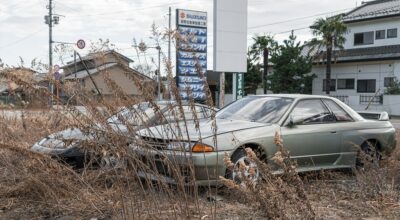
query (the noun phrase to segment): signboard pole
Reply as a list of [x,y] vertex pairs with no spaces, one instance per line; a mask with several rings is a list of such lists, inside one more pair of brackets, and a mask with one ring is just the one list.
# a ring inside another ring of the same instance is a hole
[[237,78],[236,83],[236,100],[243,98],[244,94],[244,73],[237,73],[236,80]]
[[219,108],[223,108],[224,106],[225,90],[225,74],[226,73],[222,72],[220,74],[220,80],[219,91],[220,89],[219,96]]
[[235,73],[232,73],[232,101],[236,101],[237,99],[237,92],[238,86],[237,75],[239,74]]

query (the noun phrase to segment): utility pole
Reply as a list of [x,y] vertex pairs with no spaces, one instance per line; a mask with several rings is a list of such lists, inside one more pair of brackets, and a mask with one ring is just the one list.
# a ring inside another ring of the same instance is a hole
[[169,15],[168,13],[169,19],[169,23],[168,34],[169,32],[168,37],[168,61],[171,65],[171,14],[172,16],[171,11],[171,7],[169,7]]
[[156,46],[156,48],[158,51],[158,72],[157,76],[158,92],[158,100],[160,101],[162,100],[161,87],[161,68],[160,64],[161,66],[161,60],[160,62],[161,56],[161,48],[160,46]]
[[264,66],[263,77],[262,81],[263,85],[263,90],[264,94],[267,94],[267,87],[268,71],[268,59],[269,53],[268,48],[264,48],[264,52],[263,54],[264,62],[263,60]]
[[74,67],[75,77],[75,81],[77,81],[77,61],[76,63],[77,53],[75,49],[74,52]]
[[[52,4],[52,0],[49,0],[49,6],[48,4],[49,13],[47,18],[46,21],[48,21],[49,31],[49,74],[51,77],[53,73],[53,69],[52,50],[52,29],[53,17],[52,10],[53,6]],[[51,107],[53,103],[53,96],[52,98],[53,92],[53,85],[50,79],[49,81],[48,90],[51,95],[49,98],[49,106]]]
[[[63,16],[61,15],[53,14],[53,0],[49,0],[49,5],[48,3],[47,8],[49,11],[48,15],[44,15],[45,20],[45,24],[47,24],[49,28],[49,73],[50,79],[52,79],[54,74],[53,69],[53,54],[52,43],[54,43],[52,33],[53,24],[58,24],[59,22],[59,16]],[[51,107],[53,103],[53,99],[54,87],[52,80],[49,80],[48,89],[48,91],[51,95],[48,101],[48,105]]]
[[[171,7],[169,7],[169,14],[168,12],[169,20],[168,37],[168,63],[170,70],[171,71],[172,71],[171,54],[171,20],[172,22],[171,18],[172,14],[171,11]],[[169,78],[167,75],[167,83],[168,87],[167,88],[169,94],[170,100],[173,97],[172,92],[172,88],[170,80],[169,82]]]

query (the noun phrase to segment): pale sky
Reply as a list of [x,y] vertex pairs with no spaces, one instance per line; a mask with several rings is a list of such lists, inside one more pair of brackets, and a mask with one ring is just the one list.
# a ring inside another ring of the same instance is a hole
[[[143,41],[150,45],[154,43],[150,38],[151,34],[151,25],[154,23],[162,29],[168,28],[168,6],[172,6],[172,23],[175,27],[175,8],[207,11],[209,18],[208,25],[209,45],[209,69],[212,68],[212,28],[213,0],[84,0],[54,0],[54,13],[61,15],[59,25],[54,26],[54,41],[75,42],[79,39],[84,39],[87,43],[96,42],[99,38],[108,39],[124,54],[133,59],[139,65],[135,50],[131,47],[133,38]],[[308,27],[316,18],[328,16],[341,12],[349,11],[356,6],[357,0],[249,0],[248,11],[248,45],[252,35],[265,33],[275,35],[276,39],[280,41],[288,37],[293,28],[299,40],[304,41],[312,37]],[[48,26],[44,24],[44,17],[49,11],[45,8],[49,0],[0,0],[0,59],[7,65],[18,65],[21,56],[26,64],[36,57],[44,63],[48,64]],[[64,54],[63,58],[64,62],[72,59],[71,54]],[[63,64],[55,55],[54,64]],[[166,43],[163,43],[163,52],[167,53]],[[175,49],[173,48],[171,57],[175,57]],[[157,52],[149,50],[151,56]],[[84,50],[79,53],[83,55],[88,51]],[[358,5],[362,1],[358,0]],[[144,62],[142,58],[140,62]]]

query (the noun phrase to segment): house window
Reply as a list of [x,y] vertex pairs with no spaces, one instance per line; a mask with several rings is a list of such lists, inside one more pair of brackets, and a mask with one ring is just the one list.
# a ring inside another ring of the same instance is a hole
[[372,31],[373,32],[356,33],[354,35],[354,45],[364,45],[373,44],[374,42],[374,32]]
[[376,90],[376,80],[374,79],[368,79],[364,80],[357,80],[357,92],[360,93],[374,93]]
[[395,29],[388,29],[387,32],[387,38],[397,38],[397,28],[393,28]]
[[389,87],[394,84],[395,80],[395,77],[384,77],[384,87]]
[[385,37],[386,33],[386,31],[384,30],[379,30],[377,31],[376,31],[375,35],[375,39],[378,39],[376,40],[381,39],[385,39],[386,35]]
[[[336,79],[331,79],[330,91],[336,91]],[[327,83],[326,79],[323,79],[323,91],[326,91],[326,81]]]
[[355,83],[355,79],[338,79],[337,86],[338,91],[340,89],[354,89]]

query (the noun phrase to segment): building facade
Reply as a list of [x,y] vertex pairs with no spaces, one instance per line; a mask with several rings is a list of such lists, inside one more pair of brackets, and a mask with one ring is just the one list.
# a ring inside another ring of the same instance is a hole
[[[378,105],[383,104],[382,95],[396,80],[400,79],[400,38],[399,34],[400,26],[400,0],[378,0],[365,3],[344,15],[344,23],[348,26],[348,31],[345,35],[346,41],[344,45],[344,50],[338,51],[334,51],[334,62],[332,65],[331,86],[330,90],[332,96],[336,96],[356,108],[356,104],[367,105],[372,103]],[[313,82],[313,94],[325,94],[325,82],[326,68],[324,60],[318,60],[313,67],[313,72],[317,77]],[[358,101],[356,100],[351,101],[352,97],[358,97]]]

